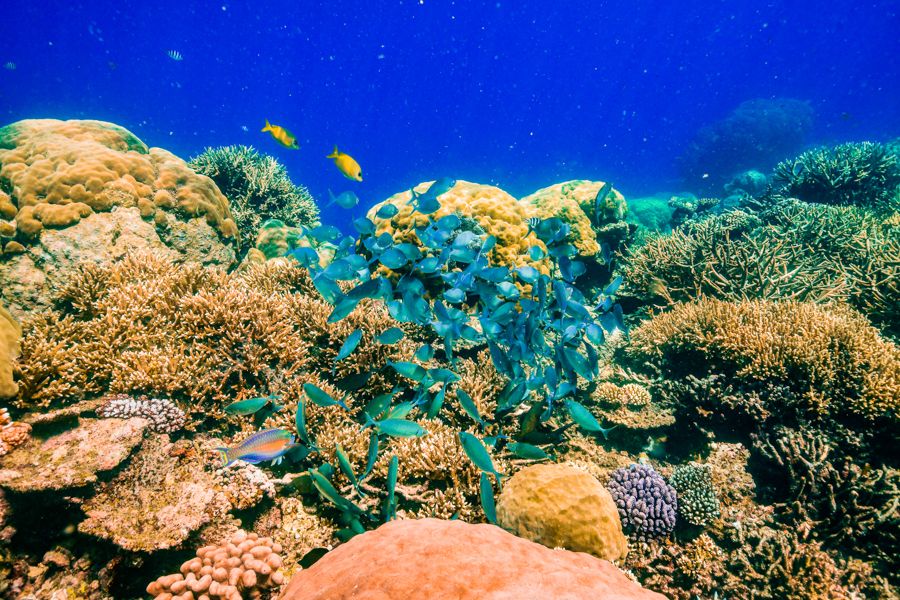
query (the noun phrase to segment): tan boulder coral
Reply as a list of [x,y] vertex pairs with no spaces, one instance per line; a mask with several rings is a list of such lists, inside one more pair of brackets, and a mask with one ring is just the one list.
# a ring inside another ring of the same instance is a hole
[[600,241],[608,241],[613,248],[618,239],[604,240],[608,229],[623,221],[627,212],[627,206],[624,196],[614,188],[599,206],[594,206],[598,192],[605,183],[601,181],[573,180],[546,187],[520,199],[529,217],[535,217],[546,219],[557,217],[569,224],[572,230],[569,241],[575,246],[581,256],[594,256],[600,252]]
[[[455,185],[447,192],[439,197],[440,208],[430,216],[415,212],[409,202],[412,194],[408,190],[394,195],[371,208],[366,216],[376,224],[376,236],[386,232],[393,234],[396,241],[418,243],[414,230],[446,215],[456,214],[461,220],[460,230],[471,231],[481,235],[486,233],[497,237],[497,244],[488,257],[493,264],[512,267],[531,265],[547,273],[546,259],[534,262],[528,255],[529,248],[534,245],[546,249],[533,233],[529,234],[525,208],[506,192],[493,186],[457,180]],[[388,203],[398,207],[398,213],[390,218],[380,218],[375,215],[380,208]],[[414,188],[417,193],[425,192],[433,182],[422,182]]]
[[0,303],[0,398],[14,397],[19,389],[13,378],[13,363],[20,353],[21,328],[16,321]]
[[0,198],[0,278],[7,282],[0,293],[14,315],[34,312],[47,303],[48,294],[60,286],[77,262],[115,260],[131,249],[146,248],[165,251],[172,260],[193,261],[224,266],[233,264],[238,233],[227,200],[209,178],[196,173],[181,159],[163,149],[149,148],[130,131],[113,124],[97,121],[38,119],[20,121],[0,128]]
[[515,534],[552,548],[561,547],[575,551],[588,553],[609,560],[624,558],[628,549],[616,505],[610,494],[600,482],[586,471],[564,464],[536,464],[518,471],[504,487],[497,504],[497,518],[500,525]]
[[77,427],[44,440],[32,437],[0,459],[0,486],[18,492],[32,492],[50,490],[60,490],[88,485],[96,482],[99,474],[112,470],[125,460],[142,440],[148,421],[139,418],[127,419],[81,419]]
[[552,549],[512,535],[493,525],[430,519],[393,521],[357,537],[329,552],[308,569],[302,570],[292,578],[282,596],[282,600],[330,600],[350,597],[356,600],[380,600],[388,598],[414,598],[418,600],[495,600],[519,598],[564,598],[568,600],[664,600],[663,596],[642,588],[611,563],[586,554]]
[[186,451],[180,445],[170,442],[167,436],[160,434],[148,439],[126,468],[111,481],[101,486],[95,496],[86,501],[83,508],[88,518],[78,525],[81,532],[109,540],[128,551],[154,551],[180,546],[194,531],[214,519],[223,517],[232,507],[223,493],[216,489],[215,478],[205,468],[205,457],[195,450]]
[[145,591],[159,600],[187,600],[195,598],[206,598],[212,600],[241,600],[245,598],[272,598],[283,583],[281,547],[269,538],[261,538],[257,534],[238,531],[225,543],[219,546],[211,545],[199,549],[195,557],[182,565],[179,573],[163,576],[148,585]]

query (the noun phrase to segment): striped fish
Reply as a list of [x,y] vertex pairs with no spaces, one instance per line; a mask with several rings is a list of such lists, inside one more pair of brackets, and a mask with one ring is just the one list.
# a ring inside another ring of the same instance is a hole
[[276,465],[288,451],[295,446],[293,433],[278,428],[260,431],[254,434],[234,448],[215,448],[220,454],[223,461],[223,467],[227,467],[235,461],[240,460],[253,464],[274,460]]

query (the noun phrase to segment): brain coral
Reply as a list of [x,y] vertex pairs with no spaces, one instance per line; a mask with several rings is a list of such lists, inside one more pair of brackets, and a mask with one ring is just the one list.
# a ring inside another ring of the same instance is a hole
[[21,329],[17,323],[1,304],[0,307],[0,398],[12,397],[17,393],[18,387],[13,380],[12,371],[12,363],[18,355],[21,335]]
[[167,221],[164,211],[176,210],[183,218],[204,217],[224,238],[237,238],[238,233],[226,199],[211,180],[192,171],[184,161],[165,150],[148,147],[131,132],[114,124],[97,121],[38,119],[19,121],[0,129],[0,188],[4,192],[0,199],[0,216],[9,222],[0,231],[6,230],[20,244],[32,243],[44,228],[61,228],[73,225],[93,212],[108,211],[115,207],[138,207],[142,217],[164,227]]
[[497,507],[498,524],[518,535],[549,547],[563,547],[569,550],[589,553],[608,560],[623,558],[628,549],[616,505],[610,494],[597,479],[588,473],[572,466],[561,464],[536,464],[518,471],[503,488]]
[[[439,198],[440,207],[433,215],[414,214],[410,204],[411,192],[405,191],[394,195],[371,209],[367,215],[376,225],[376,236],[386,232],[391,233],[398,242],[419,243],[413,228],[425,226],[431,221],[447,215],[456,214],[463,222],[461,227],[479,234],[486,233],[497,237],[497,244],[489,257],[494,264],[513,267],[532,265],[547,273],[546,260],[536,262],[529,258],[528,251],[532,245],[547,250],[534,234],[528,234],[527,215],[525,208],[510,195],[497,187],[458,180],[453,188]],[[376,217],[377,211],[385,204],[395,204],[400,210],[394,217],[385,219]],[[432,182],[423,182],[413,188],[420,193],[426,191]]]
[[530,216],[546,219],[557,217],[568,223],[572,229],[570,242],[576,247],[582,256],[595,256],[601,249],[598,241],[603,241],[603,226],[623,219],[628,211],[624,196],[614,188],[600,207],[595,207],[594,202],[598,192],[605,182],[600,181],[572,180],[543,188],[519,200]]

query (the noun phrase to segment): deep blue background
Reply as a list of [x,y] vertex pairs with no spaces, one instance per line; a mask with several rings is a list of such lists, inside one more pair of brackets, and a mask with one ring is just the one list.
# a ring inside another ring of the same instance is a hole
[[[281,159],[294,179],[324,199],[327,190],[355,189],[367,205],[420,181],[445,175],[499,185],[518,197],[548,184],[574,178],[611,179],[628,197],[680,187],[674,161],[700,126],[724,117],[744,99],[784,96],[808,100],[818,114],[812,141],[883,140],[900,136],[900,1],[654,1],[582,2],[552,1],[449,2],[444,0],[224,2],[197,2],[193,9],[173,0],[130,2],[15,2],[5,3],[0,21],[0,63],[15,62],[16,70],[0,69],[0,122],[32,117],[93,118],[114,121],[132,130],[149,144],[164,147],[188,159],[209,145],[248,143]],[[346,182],[325,157],[335,143],[362,163],[365,183]],[[266,118],[291,129],[302,143],[299,151],[286,150],[258,131]],[[185,58],[177,63],[166,56],[168,49],[178,50]]]

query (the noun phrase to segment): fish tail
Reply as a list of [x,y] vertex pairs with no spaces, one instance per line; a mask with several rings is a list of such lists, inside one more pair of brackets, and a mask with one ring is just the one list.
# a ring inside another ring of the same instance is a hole
[[270,131],[272,130],[272,128],[268,120],[266,118],[264,127],[261,131],[263,132]]
[[222,468],[226,467],[231,464],[232,460],[229,459],[228,448],[218,447],[220,448],[215,448],[215,451],[220,454],[220,458],[223,460]]
[[326,156],[326,158],[337,158],[339,154],[338,149],[339,148],[335,145],[332,153]]

